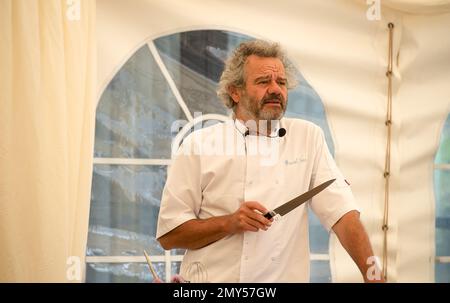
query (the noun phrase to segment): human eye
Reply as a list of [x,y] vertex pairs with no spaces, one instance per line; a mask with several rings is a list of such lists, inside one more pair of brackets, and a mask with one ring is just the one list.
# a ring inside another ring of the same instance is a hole
[[278,84],[284,86],[288,83],[287,82],[285,79],[280,79],[279,81],[278,79]]
[[258,79],[257,84],[265,84],[269,83],[269,80],[265,79],[261,79],[263,80],[259,80]]

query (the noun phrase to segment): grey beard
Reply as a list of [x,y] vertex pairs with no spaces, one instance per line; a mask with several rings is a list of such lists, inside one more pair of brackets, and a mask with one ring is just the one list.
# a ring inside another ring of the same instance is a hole
[[264,112],[262,107],[252,106],[252,100],[250,100],[246,95],[246,101],[245,99],[246,106],[244,106],[244,110],[247,116],[252,118],[252,119],[256,121],[263,120],[269,121],[274,120],[280,120],[284,115],[288,104],[288,100],[287,99],[284,108],[279,112],[265,111]]
[[283,116],[285,112],[285,110],[284,110],[280,112],[276,112],[260,111],[258,117],[259,115],[258,120],[264,120],[268,121],[275,120],[280,120]]

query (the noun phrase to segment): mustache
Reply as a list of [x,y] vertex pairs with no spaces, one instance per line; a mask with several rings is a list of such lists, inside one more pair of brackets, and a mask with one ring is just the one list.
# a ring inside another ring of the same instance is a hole
[[280,94],[270,94],[262,99],[261,102],[263,104],[271,102],[278,101],[279,103],[283,103],[285,101],[283,96]]

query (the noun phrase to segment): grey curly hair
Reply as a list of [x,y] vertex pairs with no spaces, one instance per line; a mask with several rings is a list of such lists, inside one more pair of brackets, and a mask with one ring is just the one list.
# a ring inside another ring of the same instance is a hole
[[297,84],[295,73],[295,69],[288,59],[284,51],[279,44],[262,40],[252,40],[240,44],[234,51],[225,63],[225,67],[220,79],[217,93],[218,97],[222,100],[227,108],[235,109],[236,104],[229,94],[229,88],[232,86],[239,88],[245,87],[245,80],[244,69],[247,58],[252,55],[256,55],[262,57],[271,57],[280,59],[285,69],[288,89],[294,88]]

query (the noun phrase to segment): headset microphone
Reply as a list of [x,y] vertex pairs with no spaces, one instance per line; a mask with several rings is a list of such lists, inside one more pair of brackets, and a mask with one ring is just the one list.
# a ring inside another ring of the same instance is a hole
[[[277,133],[277,136],[268,136],[271,138],[278,137],[280,138],[285,136],[287,132],[285,128],[280,128]],[[244,134],[244,137],[248,136],[249,134],[250,136],[250,130],[249,132],[248,128]]]

